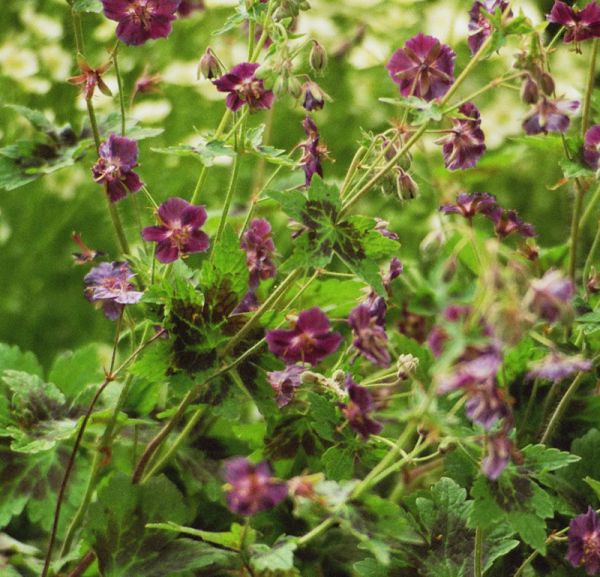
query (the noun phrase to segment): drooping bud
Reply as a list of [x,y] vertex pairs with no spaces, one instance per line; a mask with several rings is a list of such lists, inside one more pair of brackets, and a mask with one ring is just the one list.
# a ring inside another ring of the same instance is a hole
[[207,79],[212,79],[220,77],[223,73],[223,70],[215,54],[210,47],[208,47],[199,62],[197,77],[202,76]]
[[309,58],[309,63],[312,70],[318,73],[322,72],[326,69],[328,61],[327,53],[324,48],[320,43],[313,39],[313,46],[310,53]]
[[592,271],[589,276],[587,280],[587,290],[591,293],[596,293],[600,292],[600,272],[592,268]]
[[532,77],[528,73],[525,77],[521,87],[521,97],[522,101],[528,104],[533,104],[537,103],[539,96],[539,92],[538,85]]
[[398,169],[397,186],[397,190],[400,200],[409,200],[417,198],[420,192],[417,184],[410,175],[409,173],[401,169]]
[[291,76],[288,81],[288,93],[294,98],[300,98],[303,93],[303,86],[300,82],[296,76]]
[[547,72],[543,72],[540,76],[539,81],[542,89],[545,94],[549,96],[553,94],[555,90],[555,84],[553,79],[551,75]]

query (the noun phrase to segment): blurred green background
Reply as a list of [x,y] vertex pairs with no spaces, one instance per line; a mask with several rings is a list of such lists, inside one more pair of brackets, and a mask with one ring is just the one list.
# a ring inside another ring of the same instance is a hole
[[[94,341],[110,341],[113,326],[82,297],[82,280],[87,268],[74,266],[70,253],[77,249],[70,239],[71,231],[80,231],[88,245],[119,257],[101,188],[91,180],[90,167],[94,160],[91,150],[81,162],[12,191],[0,190],[0,340],[34,351],[46,366],[61,351]],[[355,151],[362,130],[383,131],[402,111],[377,99],[398,95],[383,66],[393,51],[419,30],[451,43],[457,53],[458,72],[470,59],[465,40],[469,0],[343,0],[310,0],[314,8],[300,17],[297,29],[319,40],[331,55],[328,72],[318,81],[334,100],[314,115],[334,162],[325,163],[325,178],[341,180]],[[516,90],[504,88],[489,92],[476,101],[481,110],[489,151],[475,170],[451,173],[444,169],[439,148],[429,138],[415,155],[412,172],[422,192],[418,199],[404,203],[375,191],[355,210],[388,219],[401,238],[405,259],[416,264],[421,258],[419,243],[441,224],[435,208],[462,190],[491,192],[538,228],[540,245],[547,247],[563,242],[567,238],[571,201],[567,187],[550,189],[560,178],[560,146],[549,146],[542,137],[523,139],[520,124],[527,111]],[[193,159],[163,156],[150,149],[195,141],[201,133],[215,129],[224,109],[223,98],[207,80],[196,80],[196,63],[209,45],[229,67],[245,59],[245,30],[237,29],[220,36],[211,35],[233,12],[236,2],[206,0],[206,10],[176,23],[171,38],[120,51],[127,98],[143,70],[161,74],[160,92],[139,95],[129,114],[148,127],[165,127],[162,135],[142,141],[139,173],[158,201],[174,195],[190,199],[201,165]],[[43,111],[55,124],[80,127],[85,118],[83,99],[65,79],[76,73],[71,15],[64,0],[5,0],[0,25],[0,93],[3,104],[19,104]],[[303,139],[301,106],[289,96],[277,100],[273,116],[272,144],[289,150]],[[588,47],[578,56],[562,45],[552,61],[559,94],[573,96],[581,93]],[[114,41],[114,24],[99,14],[83,15],[86,57],[95,67],[104,62]],[[482,63],[459,93],[464,97],[510,68],[520,47],[517,38],[496,56]],[[227,183],[227,166],[212,168],[200,198],[212,215],[207,228],[215,227]],[[136,206],[143,224],[151,224],[154,217],[142,193],[119,204],[131,243],[140,243]],[[12,109],[0,108],[0,147],[33,135],[32,127]],[[240,183],[233,213],[240,213],[251,194],[257,159],[249,157],[242,161]],[[116,97],[95,96],[94,103],[100,114],[119,110],[114,70],[105,76]],[[268,208],[262,213],[274,220],[279,251],[285,255],[289,243],[285,219]],[[552,1],[514,3],[539,25]],[[251,116],[252,126],[267,121],[265,112]],[[593,230],[585,230],[583,248],[588,248]],[[306,63],[299,62],[298,73],[308,73]]]

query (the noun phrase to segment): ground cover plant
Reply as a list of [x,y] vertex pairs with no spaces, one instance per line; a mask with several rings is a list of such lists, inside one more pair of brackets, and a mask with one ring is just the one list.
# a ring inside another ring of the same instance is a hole
[[332,1],[320,0],[27,0],[7,4],[0,28],[0,88],[3,96],[0,157],[0,233],[3,294],[0,305],[0,576],[127,577],[211,576],[446,577],[600,575],[600,380],[600,93],[597,88],[600,3],[530,2],[515,0]]

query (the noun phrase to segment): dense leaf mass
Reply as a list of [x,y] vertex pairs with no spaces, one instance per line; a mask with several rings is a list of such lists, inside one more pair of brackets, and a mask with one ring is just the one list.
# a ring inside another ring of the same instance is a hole
[[600,39],[600,3],[553,0],[431,0],[420,2],[385,0],[243,0],[216,2],[197,0],[23,0],[4,3],[0,29],[0,271],[0,577],[577,577],[600,574],[600,93],[597,86]]

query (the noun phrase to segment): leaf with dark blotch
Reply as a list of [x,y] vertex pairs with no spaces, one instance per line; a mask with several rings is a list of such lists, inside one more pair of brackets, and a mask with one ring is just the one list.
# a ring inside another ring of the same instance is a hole
[[2,375],[0,390],[0,435],[12,438],[11,450],[27,453],[36,453],[53,449],[58,442],[69,438],[74,434],[76,421],[68,418],[66,399],[54,384],[46,383],[38,376],[18,371],[6,370]]
[[169,521],[181,524],[189,520],[189,511],[176,487],[164,478],[153,479],[142,485],[133,485],[127,476],[118,473],[99,492],[97,501],[90,508],[89,520],[85,532],[85,538],[97,556],[100,569],[104,577],[130,577],[137,575],[147,577],[166,577],[184,571],[208,568],[236,567],[239,556],[203,543],[187,539],[176,539],[173,533],[146,528],[146,524]]

